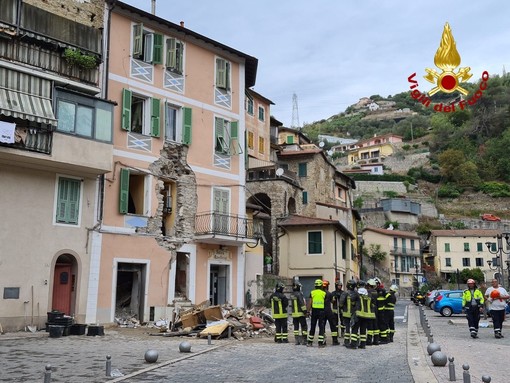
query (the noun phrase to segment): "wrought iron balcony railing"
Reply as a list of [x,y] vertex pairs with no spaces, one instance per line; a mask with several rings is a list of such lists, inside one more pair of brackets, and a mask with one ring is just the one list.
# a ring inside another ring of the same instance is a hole
[[390,254],[393,255],[403,255],[416,256],[420,256],[420,250],[418,249],[414,249],[399,247],[394,247],[390,249]]
[[246,239],[245,240],[256,240],[262,237],[262,226],[258,220],[249,219],[249,218],[237,215],[218,213],[220,212],[204,212],[196,214],[195,229],[195,236],[223,237],[222,238],[228,237],[232,240]]

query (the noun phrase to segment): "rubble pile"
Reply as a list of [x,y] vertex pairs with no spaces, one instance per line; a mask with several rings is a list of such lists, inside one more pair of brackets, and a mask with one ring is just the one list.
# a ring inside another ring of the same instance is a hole
[[[181,336],[189,336],[208,337],[210,334],[213,339],[225,338],[230,334],[236,339],[241,340],[259,337],[274,337],[275,333],[275,329],[274,320],[270,314],[270,310],[265,307],[254,307],[249,309],[237,307],[228,304],[220,306],[210,306],[205,302],[189,309],[178,312],[174,312],[174,320],[161,319],[147,324],[147,327],[158,328],[160,333],[153,333],[150,335],[170,336],[168,337]],[[125,326],[125,322],[121,320],[120,326]],[[129,323],[133,319],[129,318],[125,320]]]

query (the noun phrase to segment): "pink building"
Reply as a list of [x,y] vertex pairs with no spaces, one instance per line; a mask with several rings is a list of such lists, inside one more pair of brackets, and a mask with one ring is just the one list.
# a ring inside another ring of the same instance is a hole
[[243,306],[245,289],[245,243],[256,243],[252,222],[246,215],[244,147],[245,143],[245,90],[255,84],[257,59],[192,31],[182,25],[177,25],[118,1],[112,10],[109,34],[108,98],[116,102],[113,133],[113,171],[105,175],[100,228],[94,235],[100,250],[92,261],[87,317],[87,321],[111,322],[118,316],[134,316],[142,321],[170,318],[173,307],[189,303],[198,304],[205,301],[215,304],[230,303]]

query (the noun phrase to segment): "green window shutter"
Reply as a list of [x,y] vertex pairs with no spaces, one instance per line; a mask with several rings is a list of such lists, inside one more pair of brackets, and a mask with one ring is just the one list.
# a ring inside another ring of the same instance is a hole
[[231,154],[235,155],[243,153],[241,146],[239,145],[238,134],[238,122],[233,120],[230,124],[230,150]]
[[58,188],[58,194],[57,207],[56,222],[65,223],[78,224],[80,188],[80,181],[72,179],[60,178]]
[[154,34],[153,45],[153,64],[162,64],[163,62],[163,35],[159,34]]
[[151,98],[151,136],[156,137],[160,137],[160,100],[156,98]]
[[321,254],[322,252],[322,239],[321,232],[308,232],[308,253],[311,254]]
[[287,137],[287,144],[293,144],[294,142],[294,136],[290,135],[288,136]]
[[183,110],[183,116],[184,114],[183,123],[183,143],[189,145],[192,143],[192,108],[184,107]]
[[142,55],[143,45],[143,24],[138,24],[133,26],[133,56],[138,56]]
[[299,163],[298,174],[301,177],[306,177],[307,175],[307,163]]
[[225,65],[225,88],[228,90],[230,90],[230,66],[231,68],[230,62],[226,62]]
[[308,202],[308,194],[305,190],[304,192],[303,190],[302,195],[303,204],[307,204]]
[[119,206],[119,212],[122,214],[127,214],[128,210],[129,190],[129,180],[130,172],[128,169],[122,168],[120,171],[120,183]]
[[123,89],[122,98],[122,115],[121,128],[124,130],[130,131],[131,129],[131,113],[132,97],[132,93],[131,91],[127,89]]
[[176,69],[176,39],[174,38],[170,38],[168,39],[167,40],[167,50],[166,63],[166,67],[172,69]]
[[216,58],[216,87],[221,88],[226,88],[226,76],[225,78],[226,70],[226,61],[220,58]]
[[224,120],[221,118],[215,118],[215,151],[219,153],[224,153],[223,143],[224,141]]

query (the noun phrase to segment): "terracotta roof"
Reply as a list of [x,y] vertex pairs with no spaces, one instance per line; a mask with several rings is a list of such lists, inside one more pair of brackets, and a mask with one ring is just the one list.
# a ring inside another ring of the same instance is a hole
[[372,227],[368,227],[363,230],[363,232],[367,231],[371,231],[385,235],[391,236],[404,237],[416,239],[420,239],[420,237],[414,232],[413,232],[394,230],[385,229]]
[[347,235],[353,239],[355,238],[353,234],[342,224],[338,220],[334,220],[319,218],[302,216],[298,215],[290,215],[284,220],[279,223],[280,226],[318,226],[331,225],[339,227],[342,232]]
[[463,230],[431,230],[430,232],[431,236],[440,237],[496,237],[496,235],[501,234],[501,231],[497,230],[470,229],[465,229]]

